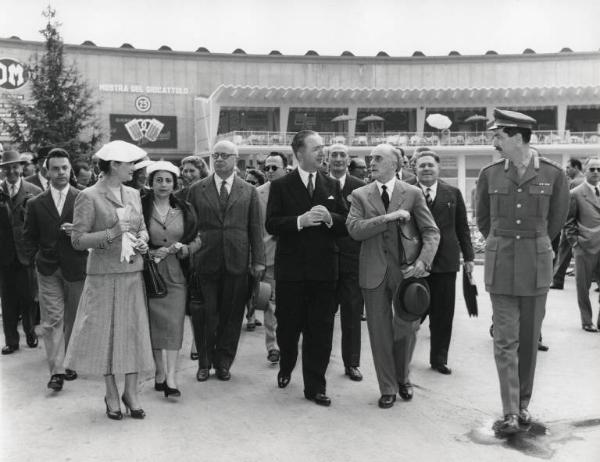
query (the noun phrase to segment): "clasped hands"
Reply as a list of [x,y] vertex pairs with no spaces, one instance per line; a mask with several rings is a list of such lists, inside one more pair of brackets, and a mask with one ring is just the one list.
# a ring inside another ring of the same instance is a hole
[[329,212],[325,206],[321,205],[316,205],[306,212],[299,217],[299,223],[302,228],[312,227],[316,226],[320,226],[322,223],[328,225],[332,225],[332,218]]

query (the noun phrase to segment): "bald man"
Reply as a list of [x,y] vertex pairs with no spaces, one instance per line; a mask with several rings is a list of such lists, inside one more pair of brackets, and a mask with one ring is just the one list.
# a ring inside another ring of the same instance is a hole
[[214,367],[218,380],[230,380],[230,368],[235,358],[243,319],[244,307],[248,291],[248,267],[252,276],[260,280],[265,269],[265,252],[262,237],[262,228],[260,206],[257,191],[253,186],[239,178],[234,171],[238,157],[237,146],[228,141],[219,141],[211,152],[215,173],[191,186],[188,198],[197,215],[202,246],[194,257],[194,280],[198,283],[204,302],[192,310],[192,319],[199,358],[198,381],[203,382],[209,378],[210,368]]

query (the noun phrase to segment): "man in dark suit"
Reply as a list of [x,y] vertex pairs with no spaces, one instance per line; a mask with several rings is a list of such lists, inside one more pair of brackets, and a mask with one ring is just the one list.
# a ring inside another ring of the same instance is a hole
[[427,280],[429,285],[431,294],[429,311],[430,329],[430,364],[433,369],[445,375],[451,374],[451,369],[447,367],[448,351],[450,345],[455,304],[456,275],[460,265],[460,255],[462,251],[464,262],[464,271],[472,272],[474,267],[474,254],[471,242],[465,203],[459,189],[439,180],[439,156],[431,150],[417,153],[416,166],[418,185],[422,190],[428,206],[440,231],[440,242]]
[[46,146],[38,149],[36,158],[35,156],[36,173],[29,176],[25,177],[25,180],[41,189],[42,191],[46,191],[49,186],[49,181],[47,177],[48,173],[45,162],[48,154],[52,148],[51,146]]
[[416,185],[417,181],[417,177],[409,170],[406,155],[403,149],[397,146],[396,150],[400,158],[400,164],[396,173],[396,178],[401,180],[411,185]]
[[197,215],[202,246],[194,256],[194,270],[204,301],[191,313],[199,359],[197,381],[207,381],[212,364],[219,380],[231,379],[230,368],[235,358],[243,319],[244,307],[248,292],[248,269],[254,278],[260,279],[265,269],[265,252],[262,237],[260,206],[256,189],[235,175],[234,170],[238,156],[237,146],[228,141],[220,141],[214,146],[212,154],[215,173],[193,185],[190,189],[188,198]]
[[302,359],[305,398],[311,400],[320,405],[329,406],[332,400],[327,396],[325,375],[331,353],[335,306],[335,291],[338,274],[338,253],[336,238],[347,233],[344,225],[346,205],[342,197],[339,182],[319,172],[319,160],[323,155],[323,140],[317,133],[309,130],[302,130],[295,135],[291,147],[298,161],[298,168],[284,177],[272,182],[267,209],[266,230],[278,238],[275,259],[277,338],[281,353],[278,387],[283,388],[289,384],[297,359],[299,335],[303,334]]
[[[353,381],[361,381],[363,377],[359,369],[360,363],[361,341],[361,319],[364,303],[361,291],[358,282],[358,263],[360,248],[360,242],[353,240],[349,235],[336,239],[339,250],[339,276],[336,293],[336,305],[340,305],[340,318],[342,333],[341,344],[343,361],[346,375]],[[352,191],[365,185],[364,181],[347,174],[349,158],[347,145],[335,144],[329,150],[330,176],[339,181],[342,191],[342,195],[349,209],[350,201]]]
[[10,354],[19,349],[19,334],[17,328],[20,315],[21,316],[28,346],[34,349],[39,344],[34,329],[37,308],[34,301],[33,271],[23,235],[23,230],[26,206],[27,202],[40,193],[40,189],[22,179],[22,163],[19,152],[12,151],[3,151],[0,166],[7,177],[0,188],[0,292],[2,300],[2,314],[5,339],[5,345],[2,349],[2,355]]
[[80,191],[69,185],[71,169],[69,155],[65,150],[58,148],[49,152],[47,159],[49,189],[28,202],[27,211],[24,228],[24,236],[31,259],[35,255],[41,314],[41,329],[43,333],[47,359],[51,376],[48,388],[58,392],[62,389],[64,380],[74,380],[77,376],[76,372],[63,367],[65,351],[68,344],[84,282],[88,251],[77,251],[72,247],[70,238],[72,227],[74,202]]

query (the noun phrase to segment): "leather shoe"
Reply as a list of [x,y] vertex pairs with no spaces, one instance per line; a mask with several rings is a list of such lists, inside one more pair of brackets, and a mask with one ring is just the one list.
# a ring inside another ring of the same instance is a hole
[[289,375],[285,374],[280,371],[277,376],[277,381],[279,389],[280,388],[286,388],[290,382],[291,380],[291,375]]
[[64,379],[67,381],[72,381],[78,378],[78,375],[76,371],[69,369],[65,369]]
[[592,324],[587,324],[582,326],[582,329],[587,332],[594,332],[592,333],[598,332],[598,329]]
[[349,376],[350,379],[354,381],[362,381],[363,377],[361,373],[358,368],[359,367],[355,367],[351,366],[352,367],[346,367],[345,370],[345,375]]
[[56,374],[52,375],[50,380],[47,385],[48,388],[51,389],[56,392],[61,391],[63,387],[64,379],[64,375],[62,374]]
[[18,350],[19,350],[19,345],[7,345],[2,348],[1,353],[2,355],[6,355],[11,354]]
[[378,406],[383,409],[391,408],[396,400],[396,398],[395,394],[393,395],[382,395],[378,401]]
[[503,421],[499,421],[495,427],[495,431],[501,434],[506,435],[511,435],[516,433],[520,431],[518,419],[518,416],[514,414],[507,414]]
[[323,393],[315,393],[317,394],[311,396],[305,394],[305,398],[314,402],[319,405],[327,407],[331,405],[331,399]]
[[199,354],[196,352],[191,352],[190,355],[190,359],[193,361],[197,361],[199,358]]
[[531,424],[531,419],[532,421],[531,415],[527,408],[523,408],[519,410],[518,420],[519,424],[523,425],[527,425]]
[[399,395],[403,400],[408,401],[412,400],[413,396],[413,388],[412,383],[408,382],[404,384],[399,384]]
[[270,363],[275,364],[279,362],[280,360],[280,354],[279,350],[275,349],[271,349],[273,350],[269,350],[267,359]]
[[207,381],[209,378],[210,374],[210,370],[207,368],[199,368],[197,372],[196,377],[197,381],[202,382]]
[[26,335],[26,339],[27,345],[31,348],[36,348],[38,345],[38,339],[37,335],[33,332]]
[[540,351],[545,352],[549,350],[549,347],[544,344],[540,341],[539,340],[537,347],[538,351]]
[[439,364],[441,365],[431,365],[431,368],[442,374],[447,375],[448,375],[452,374],[452,370],[445,365],[443,364]]
[[550,285],[550,289],[563,290],[564,288],[562,284],[553,283]]
[[231,379],[231,375],[228,369],[224,368],[217,368],[216,371],[216,375],[219,380],[224,381],[228,381]]

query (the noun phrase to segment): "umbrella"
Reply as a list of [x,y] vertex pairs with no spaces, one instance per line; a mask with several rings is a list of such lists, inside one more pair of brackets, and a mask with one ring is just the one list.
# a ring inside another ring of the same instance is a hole
[[440,130],[444,130],[449,128],[452,124],[452,121],[446,116],[442,114],[436,114],[430,114],[426,119],[426,121],[430,126]]
[[478,317],[478,310],[477,297],[478,293],[477,288],[472,277],[472,273],[469,273],[463,270],[463,279],[462,283],[463,287],[463,294],[469,317]]
[[331,121],[332,122],[343,122],[347,121],[354,120],[352,117],[346,114],[345,114],[334,117]]
[[488,121],[488,118],[482,115],[476,114],[465,119],[464,122],[470,123],[473,122]]
[[382,117],[372,114],[370,115],[365,117],[360,120],[360,122],[368,122],[366,123],[373,122],[382,122],[386,120]]

